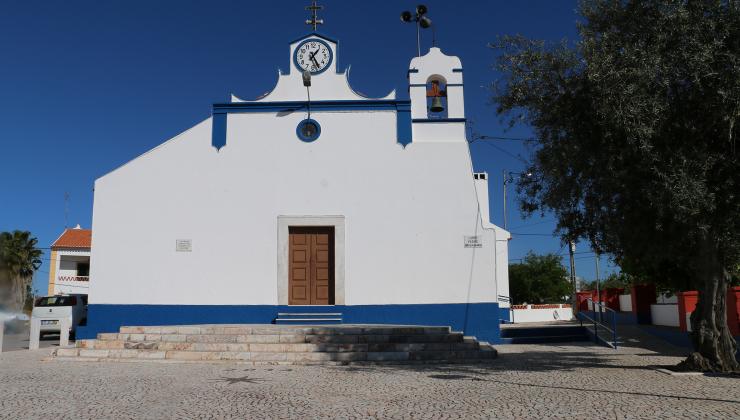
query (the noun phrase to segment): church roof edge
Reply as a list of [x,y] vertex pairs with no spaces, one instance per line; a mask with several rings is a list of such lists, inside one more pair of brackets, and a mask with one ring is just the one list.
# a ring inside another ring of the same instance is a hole
[[[364,109],[376,110],[383,109],[395,109],[408,107],[411,101],[407,99],[360,99],[358,100],[327,100],[311,101],[311,106],[312,110],[341,110]],[[214,113],[245,112],[263,112],[280,111],[300,109],[306,106],[306,101],[271,101],[269,102],[245,102],[215,103],[212,105]]]
[[291,44],[312,36],[318,37],[334,43],[338,45],[339,41],[335,39],[321,33],[317,32],[314,31],[303,35],[294,39],[288,42]]

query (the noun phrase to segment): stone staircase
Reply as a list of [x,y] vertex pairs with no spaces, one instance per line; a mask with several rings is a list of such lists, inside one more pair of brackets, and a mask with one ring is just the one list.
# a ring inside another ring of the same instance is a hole
[[277,316],[274,322],[275,324],[288,325],[315,325],[338,324],[342,324],[342,313],[317,313],[311,312],[307,313],[297,312],[288,312],[284,313],[280,312]]
[[163,326],[121,327],[119,333],[102,333],[94,340],[78,340],[75,348],[58,348],[53,355],[59,360],[132,362],[130,361],[227,361],[257,364],[320,364],[375,363],[477,363],[490,361],[498,356],[496,350],[486,342],[479,342],[473,337],[464,337],[462,333],[451,331],[450,327],[367,325],[345,325],[337,326],[315,325],[191,325],[187,326]]

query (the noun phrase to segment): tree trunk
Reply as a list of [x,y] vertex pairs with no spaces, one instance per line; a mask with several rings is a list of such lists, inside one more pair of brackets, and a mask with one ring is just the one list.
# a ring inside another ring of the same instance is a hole
[[23,277],[21,279],[20,302],[19,300],[20,306],[19,312],[25,312],[27,300],[29,295],[28,291],[29,287],[28,286],[32,283],[33,277]]
[[736,358],[737,345],[729,329],[727,321],[726,297],[728,288],[731,283],[731,276],[719,259],[718,245],[709,239],[706,235],[697,255],[698,259],[697,273],[700,277],[699,299],[696,308],[690,317],[692,329],[691,336],[695,352],[678,366],[691,370],[723,372],[740,372],[740,364]]
[[25,303],[26,287],[27,279],[19,275],[15,275],[13,279],[12,306],[12,310],[16,312],[22,312]]
[[18,312],[18,297],[19,279],[17,275],[14,275],[12,280],[11,303],[11,310],[15,312]]

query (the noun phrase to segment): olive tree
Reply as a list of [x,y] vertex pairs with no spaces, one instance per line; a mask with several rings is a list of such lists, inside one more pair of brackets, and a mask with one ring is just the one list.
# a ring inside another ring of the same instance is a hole
[[674,288],[698,289],[699,302],[691,317],[694,351],[683,364],[685,368],[721,371],[739,371],[735,343],[726,321],[726,293],[740,262],[740,170],[736,140],[740,131],[740,0],[593,0],[580,2],[579,39],[553,45],[517,36],[501,38],[491,46],[496,50],[499,77],[494,84],[493,97],[498,113],[512,125],[525,122],[535,130],[529,171],[535,175],[519,181],[520,204],[525,213],[552,211],[558,219],[557,229],[564,239],[582,238],[590,242],[597,251],[610,254],[625,272]]

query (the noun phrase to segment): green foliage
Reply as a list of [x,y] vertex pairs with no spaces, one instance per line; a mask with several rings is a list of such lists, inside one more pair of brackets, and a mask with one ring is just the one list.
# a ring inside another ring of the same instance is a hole
[[11,232],[0,232],[0,305],[8,306],[12,309],[18,311],[22,310],[27,300],[27,293],[35,271],[40,267],[42,252],[37,246],[38,241],[29,231],[17,231]]
[[35,271],[40,267],[41,261],[42,251],[37,248],[38,240],[27,231],[17,231],[11,232],[0,232],[0,266],[4,266],[9,270],[11,274],[23,277],[32,276]]
[[[607,278],[600,281],[599,285],[600,291],[609,288],[625,289],[625,293],[629,293],[631,286],[637,283],[637,279],[633,276],[622,272],[618,273],[611,273]],[[596,290],[596,280],[585,284],[583,287],[586,290]]]
[[521,207],[528,212],[551,210],[558,216],[560,232],[566,237],[584,237],[599,250],[612,254],[627,272],[649,275],[659,281],[690,282],[695,249],[706,241],[715,242],[725,268],[734,267],[740,260],[740,174],[735,143],[740,131],[740,45],[739,2],[597,1],[583,2],[580,9],[586,20],[579,28],[581,39],[573,49],[565,43],[553,47],[519,37],[505,37],[495,46],[503,52],[498,63],[504,77],[495,94],[499,113],[511,116],[510,123],[525,121],[535,128],[538,140],[530,170],[535,176],[522,179],[518,187],[525,197]]
[[509,264],[509,280],[512,303],[517,304],[528,303],[532,304],[547,303],[563,303],[567,301],[571,292],[571,285],[567,279],[567,272],[561,261],[561,257],[555,254],[537,255],[529,252],[521,264]]
[[623,271],[657,283],[660,289],[699,289],[700,299],[696,312],[695,340],[702,340],[702,353],[716,369],[736,368],[729,355],[734,353],[723,318],[724,304],[719,292],[730,284],[740,262],[740,171],[736,144],[740,128],[740,0],[693,1],[677,0],[590,0],[580,4],[579,42],[552,46],[518,37],[503,37],[493,47],[499,51],[498,68],[503,76],[495,86],[494,97],[499,115],[508,115],[510,124],[527,123],[535,129],[537,139],[533,144],[533,159],[528,170],[535,175],[520,180],[521,207],[526,213],[552,211],[558,218],[558,230],[565,239],[585,238],[599,252],[611,254]]

